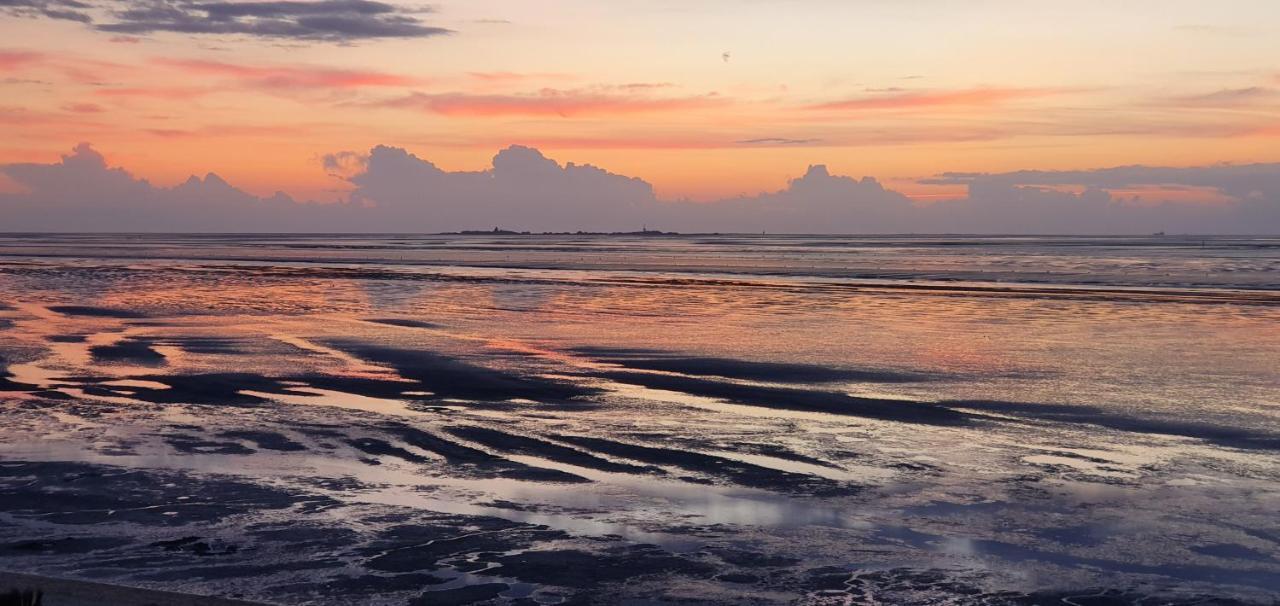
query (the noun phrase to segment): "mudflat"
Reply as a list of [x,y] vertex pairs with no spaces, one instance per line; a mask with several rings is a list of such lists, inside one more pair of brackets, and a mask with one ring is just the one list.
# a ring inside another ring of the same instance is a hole
[[1275,414],[1280,384],[1280,246],[1267,239],[650,236],[441,236],[0,236],[0,570],[0,586],[40,586],[48,604],[112,603],[431,604],[680,603],[1273,604],[1280,592],[1280,422]]

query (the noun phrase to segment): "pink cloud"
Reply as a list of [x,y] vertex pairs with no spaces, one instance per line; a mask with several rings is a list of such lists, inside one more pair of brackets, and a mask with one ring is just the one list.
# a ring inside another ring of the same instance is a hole
[[620,95],[578,90],[544,89],[534,94],[522,95],[482,95],[462,93],[430,94],[414,93],[406,97],[381,103],[382,106],[422,110],[449,116],[474,117],[502,117],[506,116],[565,117],[612,115],[685,111],[725,105],[729,100],[713,94],[693,97],[658,98],[630,95]]
[[100,113],[106,110],[101,106],[93,103],[75,103],[63,106],[63,110],[74,113]]
[[635,91],[671,88],[675,87],[675,84],[668,82],[635,82],[618,85],[614,87],[620,90]]
[[131,71],[132,67],[116,63],[85,58],[73,55],[52,55],[33,51],[11,50],[0,50],[0,72],[8,72],[26,69],[41,69],[60,73],[73,82],[84,84],[98,84],[105,78],[119,75]]
[[969,89],[940,91],[914,91],[868,96],[808,106],[807,109],[832,111],[883,110],[908,110],[943,107],[975,107],[994,106],[1017,100],[1057,95],[1067,92],[1061,89],[1033,88],[999,88],[982,87]]
[[574,75],[562,73],[522,73],[501,71],[499,72],[470,72],[467,76],[480,81],[493,83],[514,82],[518,82],[532,80],[570,80],[575,79]]
[[[624,136],[603,138],[581,137],[526,137],[521,140],[526,144],[537,148],[562,149],[721,149],[733,146],[722,139],[711,137],[641,137]],[[479,145],[485,146],[500,144],[503,140],[485,141]]]
[[4,72],[13,71],[35,64],[43,62],[45,58],[43,54],[30,51],[0,50],[0,71]]
[[19,132],[32,133],[38,132],[56,134],[60,136],[65,135],[65,131],[73,130],[81,133],[100,130],[103,125],[95,119],[80,115],[71,115],[57,112],[33,110],[27,108],[12,106],[0,106],[0,125],[4,125],[6,134],[15,134]]
[[302,127],[286,126],[230,125],[212,125],[193,129],[152,128],[144,131],[149,134],[156,137],[176,139],[191,138],[230,137],[279,136],[294,136],[307,133],[307,129]]
[[123,88],[103,88],[94,92],[100,96],[114,98],[149,98],[173,100],[183,100],[195,98],[214,92],[212,89],[187,87],[127,87]]
[[423,84],[424,79],[370,70],[354,70],[307,66],[266,66],[246,65],[204,60],[176,59],[159,59],[154,63],[195,74],[233,78],[251,86],[274,89],[348,89],[378,87],[399,87]]
[[1264,126],[1244,131],[1240,136],[1268,137],[1280,137],[1280,124],[1274,124],[1276,125]]
[[51,122],[58,123],[62,123],[62,117],[43,112],[35,112],[25,108],[8,106],[0,106],[0,124],[23,125],[45,124]]
[[1253,105],[1268,105],[1280,98],[1280,92],[1264,87],[1247,87],[1249,88],[1225,89],[1203,94],[1176,97],[1166,100],[1162,100],[1160,104],[1177,107],[1190,108],[1222,108],[1241,107]]

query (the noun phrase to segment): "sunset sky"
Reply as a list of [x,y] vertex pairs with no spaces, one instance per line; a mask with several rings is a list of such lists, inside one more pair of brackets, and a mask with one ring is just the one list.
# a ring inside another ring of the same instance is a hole
[[[834,175],[870,176],[920,202],[962,195],[964,188],[953,183],[920,182],[940,173],[1087,169],[1137,164],[1174,167],[1280,162],[1280,4],[1272,0],[1161,0],[1048,2],[915,0],[555,0],[524,2],[490,0],[242,2],[179,0],[0,0],[0,163],[54,162],[79,142],[89,142],[113,165],[165,187],[211,171],[256,196],[282,191],[300,200],[332,201],[353,187],[321,162],[324,155],[388,145],[403,148],[447,170],[485,170],[496,151],[514,143],[533,147],[558,160],[590,164],[648,181],[661,199],[709,200],[779,190],[811,164],[826,164]],[[1194,191],[1179,194],[1212,203],[1213,194]]]

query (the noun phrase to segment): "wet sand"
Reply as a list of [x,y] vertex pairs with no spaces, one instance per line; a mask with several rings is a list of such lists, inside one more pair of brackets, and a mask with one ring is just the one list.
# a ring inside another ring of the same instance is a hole
[[[273,604],[701,603],[1272,604],[1280,594],[1280,309],[1271,282],[1213,285],[1128,284],[1104,271],[1104,289],[1072,281],[998,286],[928,281],[923,275],[873,288],[853,281],[833,287],[830,239],[809,246],[787,239],[779,247],[823,251],[802,271],[750,274],[735,256],[721,272],[697,272],[735,244],[428,240],[405,254],[475,262],[423,270],[380,257],[356,267],[329,266],[326,256],[353,254],[309,247],[317,262],[299,265],[293,240],[248,250],[174,238],[122,261],[70,241],[24,242],[20,249],[56,247],[56,256],[21,257],[15,248],[0,250],[0,569],[198,595],[232,596]],[[1072,243],[1074,258],[1046,243],[1057,264],[1116,268],[1145,253],[1144,266],[1280,269],[1265,247],[1231,249],[1228,256],[1187,258],[1199,252]],[[599,270],[600,261],[561,264],[554,270],[531,270],[555,247],[602,256],[640,251],[683,274]],[[536,256],[496,267],[503,246]],[[411,239],[385,243],[392,250],[416,246]],[[1047,296],[1046,291],[1089,292],[1088,296]],[[952,243],[931,264],[956,254]]]

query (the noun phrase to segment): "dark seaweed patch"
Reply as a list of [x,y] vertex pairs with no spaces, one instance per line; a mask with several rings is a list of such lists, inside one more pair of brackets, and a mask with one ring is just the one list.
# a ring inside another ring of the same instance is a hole
[[448,427],[445,431],[462,438],[500,451],[539,457],[576,466],[618,473],[665,473],[659,468],[614,462],[582,451],[544,440],[476,426]]
[[1193,546],[1188,549],[1194,552],[1203,555],[1228,559],[1238,559],[1256,561],[1271,561],[1275,560],[1270,555],[1242,545],[1225,543],[1219,543],[1209,545]]
[[629,369],[673,372],[701,376],[717,376],[726,378],[781,383],[819,383],[842,382],[902,383],[926,381],[935,378],[924,374],[876,370],[861,370],[837,368],[808,364],[750,361],[730,358],[690,356],[656,350],[593,348],[577,348],[575,352],[592,356],[599,361],[622,366]]
[[189,353],[201,354],[232,355],[242,353],[240,346],[240,340],[231,338],[196,336],[181,336],[175,337],[156,338],[154,344],[178,347]]
[[47,341],[55,343],[79,343],[87,341],[87,335],[52,335],[47,338]]
[[[732,444],[734,451],[769,456],[775,458],[805,463],[840,470],[840,466],[832,462],[799,453],[780,445],[775,444],[748,442],[736,442]],[[846,457],[857,456],[850,453],[845,453],[842,455]]]
[[253,454],[255,451],[237,442],[219,442],[188,435],[165,436],[164,441],[178,451],[190,454],[223,454],[242,455]]
[[369,322],[393,326],[416,328],[438,328],[440,325],[434,323],[412,319],[394,318],[379,318],[375,319],[368,319]]
[[0,355],[0,392],[33,392],[42,390],[36,385],[18,382],[12,380],[13,376],[8,370],[8,363],[4,357]]
[[[316,388],[355,394],[376,398],[393,399],[403,399],[405,391],[417,391],[422,389],[421,385],[411,382],[361,377],[352,377],[312,374],[289,378]],[[413,399],[422,399],[422,396],[413,396]]]
[[420,456],[401,448],[392,445],[386,441],[374,438],[364,437],[346,440],[348,444],[366,454],[391,456],[415,463],[423,463],[429,460],[425,457]]
[[121,319],[134,319],[147,317],[146,315],[135,311],[79,305],[57,305],[48,307],[49,310],[64,315],[70,316],[116,318]]
[[157,382],[169,386],[168,390],[144,387],[134,388],[135,392],[131,397],[152,403],[165,404],[252,405],[267,403],[265,398],[238,393],[242,390],[250,390],[283,394],[285,386],[275,379],[249,373],[206,373],[196,374],[143,375],[132,378]]
[[1223,446],[1246,449],[1263,450],[1280,450],[1280,434],[1241,427],[1231,427],[1202,422],[1154,419],[1123,415],[1097,406],[994,401],[989,400],[940,401],[942,406],[991,412],[1022,418],[1095,426],[1119,431],[1188,437]]
[[96,362],[126,362],[132,364],[148,366],[162,366],[166,364],[166,357],[152,348],[152,344],[149,340],[129,338],[109,345],[98,345],[90,347],[90,353]]
[[450,462],[468,465],[478,472],[487,473],[509,478],[536,481],[575,483],[584,483],[590,481],[579,476],[558,470],[534,467],[508,460],[490,453],[457,443],[405,424],[394,423],[382,426],[385,430],[399,437],[411,445],[440,455]]
[[412,445],[438,454],[451,462],[481,465],[489,465],[501,461],[501,458],[489,453],[444,439],[425,431],[403,424],[391,424],[383,426],[385,429],[397,435]]
[[836,392],[759,386],[669,375],[619,371],[601,373],[602,377],[615,381],[656,389],[681,392],[693,395],[721,399],[740,404],[768,408],[825,413],[902,422],[937,425],[959,425],[969,421],[969,415],[943,406],[927,403],[887,399],[858,397]]
[[564,381],[522,375],[472,364],[433,352],[378,346],[347,340],[334,340],[330,345],[366,360],[392,367],[403,377],[417,381],[438,398],[445,398],[486,401],[502,401],[514,399],[525,399],[552,403],[567,402],[597,394],[600,390]]
[[613,456],[659,465],[667,465],[710,476],[726,479],[738,484],[806,495],[828,495],[849,494],[857,491],[858,487],[821,477],[778,470],[725,458],[686,450],[638,445],[592,437],[560,435],[552,438]]

